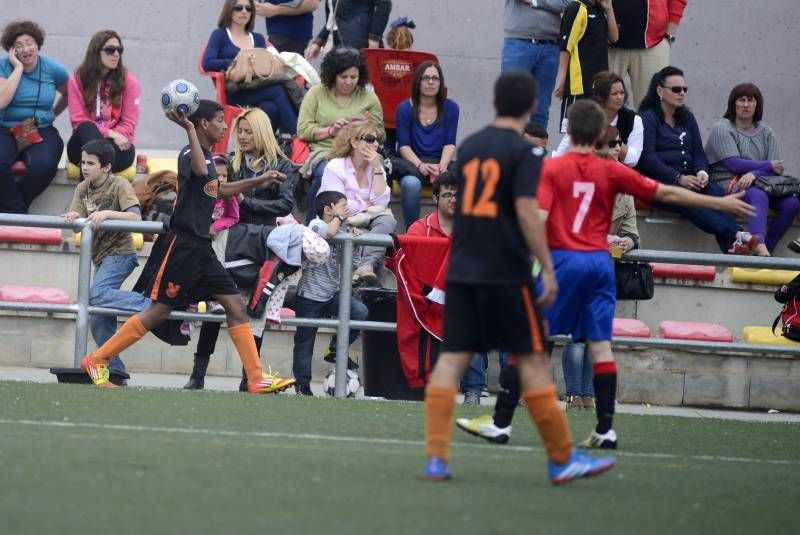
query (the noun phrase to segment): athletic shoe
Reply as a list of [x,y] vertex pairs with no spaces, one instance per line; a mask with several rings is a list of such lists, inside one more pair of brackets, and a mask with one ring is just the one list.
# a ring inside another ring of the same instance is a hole
[[464,392],[464,398],[462,404],[464,406],[480,406],[480,394],[475,392]]
[[551,460],[548,463],[548,473],[552,484],[557,485],[568,483],[575,479],[592,477],[603,473],[611,469],[615,463],[615,458],[611,456],[601,457],[595,458],[585,453],[574,450],[569,458],[564,464],[558,464]]
[[285,379],[263,372],[262,373],[262,379],[254,383],[248,382],[247,387],[247,392],[254,394],[264,394],[277,393],[285,390],[295,384],[295,379]]
[[223,305],[217,301],[212,300],[207,303],[208,307],[207,309],[208,313],[215,314],[224,314],[225,310]]
[[580,396],[576,396],[568,395],[565,400],[565,410],[582,410],[584,407],[582,399]]
[[579,445],[580,448],[591,449],[617,449],[618,442],[616,432],[612,429],[604,434],[600,434],[594,431],[583,441]]
[[800,254],[800,239],[795,239],[788,243],[787,247],[794,252]]
[[594,397],[590,396],[584,396],[580,399],[582,399],[583,408],[586,410],[594,411],[595,409],[595,401]]
[[106,364],[97,364],[92,361],[91,354],[90,352],[81,362],[80,367],[88,374],[92,381],[97,386],[107,388],[115,388],[118,386],[109,381],[109,371]]
[[452,475],[447,461],[439,457],[433,456],[429,457],[425,467],[425,479],[439,481],[451,479]]
[[[328,347],[325,351],[323,355],[323,361],[333,364],[336,362],[337,354],[335,349]],[[348,370],[359,370],[359,365],[353,359],[348,356]]]
[[742,231],[738,231],[736,234],[736,238],[728,251],[728,254],[743,255],[750,255],[760,242],[758,237],[748,232]]
[[461,418],[456,419],[456,425],[461,429],[473,435],[483,438],[491,443],[503,444],[507,443],[510,438],[512,428],[511,424],[503,429],[495,426],[492,415],[485,415],[473,419]]
[[361,284],[367,286],[373,286],[377,283],[378,279],[372,266],[368,264],[365,264],[358,267],[354,273],[353,278],[353,284]]
[[310,385],[302,383],[294,383],[294,387],[296,395],[300,396],[304,396],[313,397],[313,393],[310,387]]

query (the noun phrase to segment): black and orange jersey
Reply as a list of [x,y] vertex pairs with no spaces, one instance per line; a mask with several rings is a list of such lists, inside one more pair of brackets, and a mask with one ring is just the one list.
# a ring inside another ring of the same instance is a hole
[[178,191],[172,216],[170,220],[170,228],[175,229],[202,238],[210,238],[209,229],[212,222],[212,215],[217,196],[219,183],[212,155],[207,149],[203,148],[207,171],[206,176],[198,176],[193,173],[191,163],[191,150],[188,145],[179,153],[178,164]]
[[570,53],[565,86],[565,95],[579,96],[583,95],[590,96],[592,92],[592,80],[595,74],[608,69],[608,25],[607,18],[603,9],[599,4],[590,4],[584,0],[574,0],[567,8],[562,17],[560,36],[560,49]]
[[453,240],[447,282],[492,285],[525,282],[531,280],[532,266],[531,256],[517,219],[515,199],[519,197],[535,197],[544,151],[528,143],[514,130],[489,126],[467,138],[459,148],[458,170],[459,192],[453,234]]

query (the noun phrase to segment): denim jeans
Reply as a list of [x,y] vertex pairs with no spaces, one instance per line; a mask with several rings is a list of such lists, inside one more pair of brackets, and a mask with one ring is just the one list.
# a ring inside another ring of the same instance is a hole
[[[480,394],[487,383],[488,353],[476,353],[473,357],[461,381],[461,390],[463,393],[470,392]],[[510,355],[505,352],[500,352],[498,360],[502,370],[506,365]]]
[[[297,327],[294,338],[293,361],[293,374],[298,384],[309,384],[311,380],[311,364],[317,327]],[[295,299],[295,310],[297,318],[310,318],[317,319],[325,317],[336,317],[339,309],[339,294],[337,293],[331,300],[324,302],[311,300],[298,295]],[[360,301],[354,298],[351,301],[351,308],[350,312],[351,320],[365,321],[369,312],[366,306]],[[349,336],[349,345],[357,339],[359,330],[351,329]]]
[[586,344],[578,343],[566,344],[562,354],[562,365],[566,388],[566,395],[571,396],[594,397],[593,382],[593,372],[591,356]]
[[[32,201],[47,188],[55,176],[64,145],[63,141],[53,126],[38,128],[43,141],[28,147],[22,152],[18,154],[15,140],[7,128],[0,127],[0,213],[14,213],[27,214]],[[12,165],[18,160],[23,161],[27,167],[25,173],[17,179],[12,174]]]
[[411,175],[407,175],[400,178],[401,194],[401,203],[404,221],[406,230],[419,218],[422,183],[418,177]]
[[[90,305],[95,306],[114,308],[138,312],[147,308],[151,305],[151,300],[139,293],[119,289],[124,281],[136,267],[138,263],[136,253],[130,254],[112,255],[106,256],[95,269],[94,278],[90,291]],[[116,316],[110,316],[90,315],[90,326],[92,335],[98,347],[105,343],[116,332],[117,324]],[[108,365],[111,371],[125,372],[125,366],[119,356],[114,356]]]
[[323,159],[316,166],[313,171],[313,179],[308,192],[308,208],[305,225],[308,225],[316,217],[315,208],[315,200],[321,186],[322,175],[327,164],[327,160]]
[[532,122],[547,128],[551,96],[554,89],[558,69],[559,57],[559,47],[555,44],[535,44],[529,40],[514,38],[504,38],[503,46],[501,54],[501,73],[513,69],[520,69],[530,72],[537,81],[538,89],[538,102],[537,107],[530,120]]
[[228,97],[229,103],[246,107],[255,105],[268,115],[272,124],[273,130],[280,129],[281,133],[292,135],[296,134],[298,114],[283,85],[275,84],[256,89],[240,91]]

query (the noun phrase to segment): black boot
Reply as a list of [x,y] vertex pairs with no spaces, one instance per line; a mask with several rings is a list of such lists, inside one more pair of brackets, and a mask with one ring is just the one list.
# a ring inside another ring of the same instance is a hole
[[204,380],[209,362],[210,357],[196,354],[194,356],[194,365],[189,380],[183,388],[191,390],[200,390],[204,389]]

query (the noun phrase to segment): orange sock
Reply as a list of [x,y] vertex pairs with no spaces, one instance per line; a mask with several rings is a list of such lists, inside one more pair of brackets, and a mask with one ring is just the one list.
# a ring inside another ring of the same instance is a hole
[[426,456],[436,456],[449,461],[450,446],[452,431],[452,419],[454,410],[456,390],[450,388],[427,385],[425,393],[426,443]]
[[565,415],[558,404],[555,384],[533,390],[528,390],[523,395],[528,410],[534,423],[537,427],[549,459],[561,465],[568,460],[572,451],[572,439]]
[[100,347],[92,353],[92,361],[96,363],[108,363],[112,357],[119,354],[142,338],[148,331],[140,321],[137,314],[127,320],[117,332]]
[[247,376],[248,382],[253,383],[262,379],[262,369],[259,354],[248,322],[234,326],[228,328],[228,333],[236,348],[241,360]]

